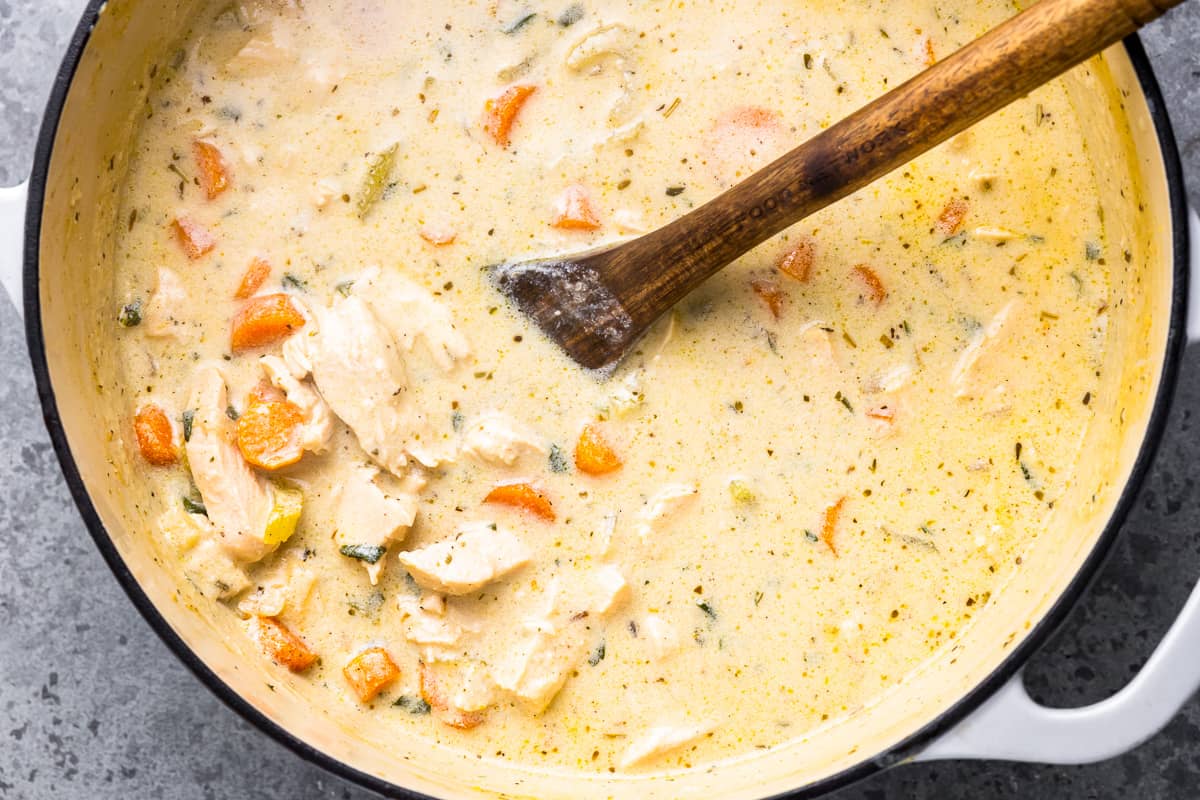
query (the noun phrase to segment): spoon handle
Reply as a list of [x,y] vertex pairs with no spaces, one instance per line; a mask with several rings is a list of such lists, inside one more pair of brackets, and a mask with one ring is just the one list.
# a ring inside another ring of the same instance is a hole
[[1141,27],[1184,0],[1042,0],[1030,8],[796,148],[711,201],[654,232],[623,245],[620,261],[608,264],[607,282],[640,287],[624,300],[635,326],[646,325],[713,273],[748,250],[791,225],[895,169]]

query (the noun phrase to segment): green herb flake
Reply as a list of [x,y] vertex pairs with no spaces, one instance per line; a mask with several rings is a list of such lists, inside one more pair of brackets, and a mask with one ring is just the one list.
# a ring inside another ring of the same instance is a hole
[[308,291],[308,283],[304,280],[292,273],[288,272],[281,277],[281,284],[284,289],[292,289],[303,292]]
[[894,348],[894,343],[892,339],[887,334],[883,334],[879,339],[880,343],[888,349]]
[[340,547],[339,551],[343,556],[362,561],[369,564],[376,564],[386,554],[386,548],[381,546],[359,544],[357,545],[345,545]]
[[666,189],[665,192],[668,197],[675,197],[681,194],[685,191],[685,186],[671,186]]
[[461,411],[457,409],[452,411],[451,420],[452,429],[456,432],[460,432],[462,430],[465,418]]
[[557,24],[562,27],[569,27],[583,19],[585,14],[585,10],[582,4],[578,3],[573,3],[561,12],[556,20]]
[[711,620],[715,621],[718,617],[717,613],[711,604],[706,600],[697,600],[696,604],[700,611]]
[[813,532],[811,530],[805,529],[804,533],[807,540],[812,543],[816,543],[820,541],[818,536]]
[[401,695],[393,704],[394,707],[398,707],[414,715],[426,715],[431,713],[431,706],[421,697],[412,695]]
[[195,415],[195,410],[189,409],[182,412],[181,418],[182,422],[183,435],[185,443],[190,441],[192,433]]
[[759,606],[764,597],[764,593],[761,591],[756,591],[754,597],[753,602],[756,607]]
[[588,657],[588,664],[594,667],[604,660],[606,653],[606,645],[604,641],[601,641]]
[[142,303],[141,299],[136,299],[124,305],[120,311],[117,319],[120,325],[126,328],[130,328],[135,327],[142,322]]
[[849,412],[853,413],[854,409],[852,405],[848,399],[839,391],[835,395],[835,399],[843,405]]
[[349,297],[355,280],[348,280],[339,283],[335,286],[335,290],[343,297]]
[[225,412],[227,417],[234,421],[238,421],[240,414],[233,405],[228,405]]
[[1099,244],[1091,241],[1087,241],[1084,246],[1085,250],[1085,258],[1089,261],[1097,261],[1101,256],[1102,251]]
[[677,109],[681,102],[681,97],[675,97],[671,104],[662,111],[664,119],[668,117]]
[[393,144],[392,146],[378,154],[369,165],[363,187],[356,204],[357,215],[361,219],[365,219],[384,194],[391,174],[394,168],[399,144]]
[[189,496],[183,496],[181,499],[186,512],[190,514],[195,514],[207,516],[208,514],[207,509],[202,500]]
[[560,447],[556,444],[551,444],[548,458],[549,468],[552,472],[559,473],[564,473],[568,471],[568,462],[566,456]]
[[1084,282],[1080,275],[1076,272],[1072,271],[1068,275],[1075,287],[1077,297],[1082,297],[1084,290]]
[[523,13],[515,20],[506,27],[502,29],[503,33],[510,35],[514,34],[535,18],[537,14],[531,10]]

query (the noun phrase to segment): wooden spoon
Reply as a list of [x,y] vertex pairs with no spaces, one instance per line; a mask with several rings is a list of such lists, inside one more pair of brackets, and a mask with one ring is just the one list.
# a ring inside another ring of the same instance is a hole
[[1141,27],[1184,0],[1043,0],[795,149],[712,200],[650,234],[584,254],[495,266],[492,273],[496,286],[581,366],[601,370],[613,367],[659,317],[711,275],[764,240],[909,161]]

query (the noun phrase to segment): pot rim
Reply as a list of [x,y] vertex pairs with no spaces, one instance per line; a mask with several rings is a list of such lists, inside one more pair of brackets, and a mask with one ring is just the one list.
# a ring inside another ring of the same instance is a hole
[[[1154,72],[1138,34],[1122,40],[1153,119],[1167,184],[1172,232],[1172,296],[1162,373],[1142,443],[1113,512],[1077,573],[1021,643],[984,679],[934,719],[889,748],[839,772],[766,800],[802,800],[823,795],[906,761],[965,718],[1017,674],[1026,661],[1060,627],[1106,559],[1151,466],[1164,433],[1184,350],[1189,278],[1187,203],[1181,163],[1171,122]],[[401,800],[435,800],[355,768],[299,739],[248,703],[186,645],[140,587],[110,538],[90,498],[73,455],[58,410],[46,353],[40,306],[40,243],[44,200],[55,141],[68,95],[92,32],[108,0],[89,0],[68,46],[49,95],[35,149],[26,211],[23,285],[26,338],[44,421],[70,492],[101,555],[140,614],[169,649],[212,693],[241,717],[302,758],[342,778],[384,796]]]

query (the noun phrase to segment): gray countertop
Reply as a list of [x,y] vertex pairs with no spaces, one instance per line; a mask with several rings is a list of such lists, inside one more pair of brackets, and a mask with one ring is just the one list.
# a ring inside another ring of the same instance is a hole
[[[299,759],[230,712],[179,663],[141,619],[99,557],[69,497],[41,421],[19,320],[10,303],[0,299],[0,388],[0,798],[289,798],[368,798],[373,796]],[[1026,668],[1027,685],[1036,698],[1051,705],[1068,706],[1098,701],[1122,686],[1146,659],[1200,575],[1200,437],[1192,429],[1200,410],[1200,348],[1189,350],[1165,442],[1108,564],[1060,631]],[[883,800],[887,798],[1195,798],[1200,792],[1200,702],[1194,699],[1161,734],[1127,755],[1093,766],[1066,768],[1000,763],[941,763],[898,767],[838,793],[839,800]],[[0,185],[16,182],[27,174],[42,107],[63,49],[86,0],[0,0]],[[1194,2],[1153,25],[1144,35],[1172,114],[1194,203],[1200,189],[1200,2]]]

